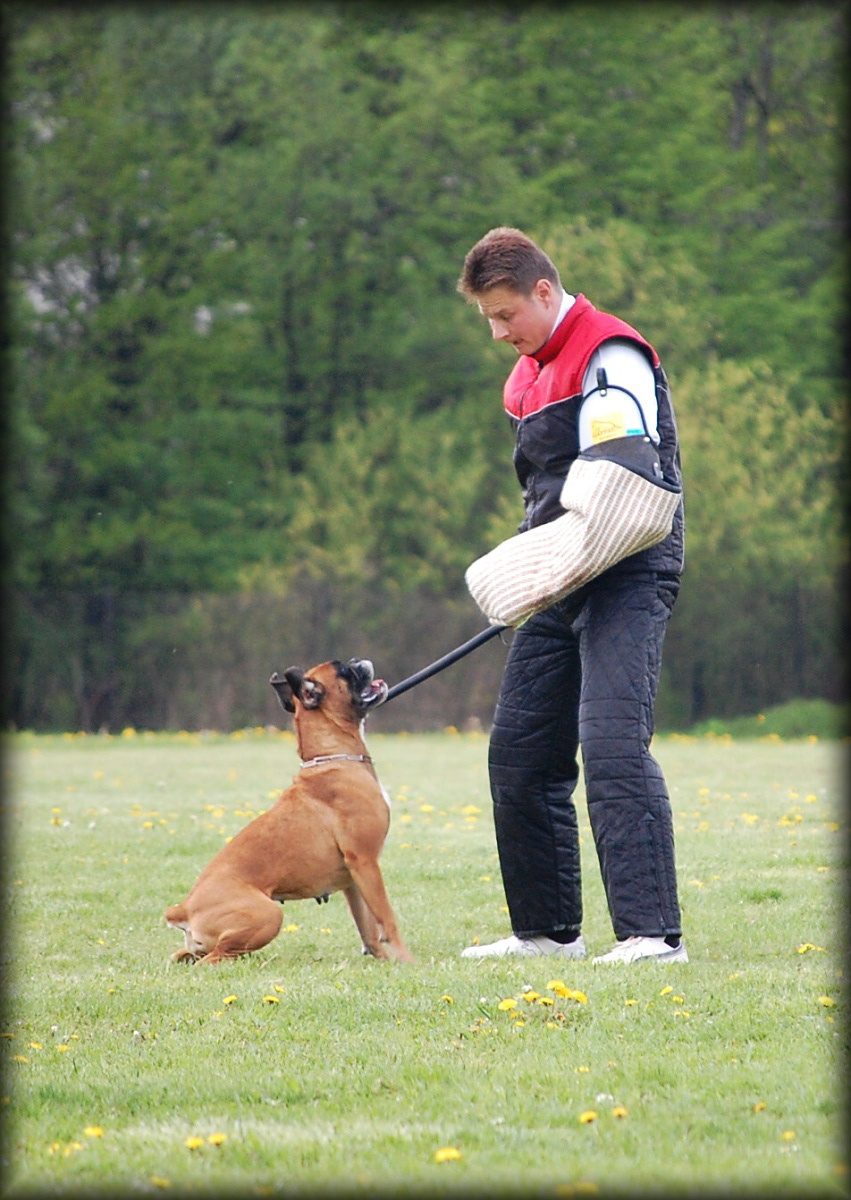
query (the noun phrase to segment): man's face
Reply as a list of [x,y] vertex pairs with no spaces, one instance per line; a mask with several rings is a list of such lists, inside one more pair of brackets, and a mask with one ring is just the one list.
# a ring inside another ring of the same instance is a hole
[[494,339],[511,343],[520,355],[532,355],[547,341],[552,331],[562,296],[549,280],[540,279],[528,296],[507,286],[500,285],[488,289],[480,294],[478,301],[479,310],[487,318]]

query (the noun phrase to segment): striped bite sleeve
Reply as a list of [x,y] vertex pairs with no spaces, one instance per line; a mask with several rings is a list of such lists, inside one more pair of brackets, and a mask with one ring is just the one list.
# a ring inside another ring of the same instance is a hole
[[465,576],[469,591],[490,622],[514,627],[572,592],[624,558],[661,542],[671,531],[673,519],[681,497],[681,489],[662,480],[651,479],[607,458],[578,458],[571,466],[559,499],[566,513],[552,521],[511,537],[471,564]]

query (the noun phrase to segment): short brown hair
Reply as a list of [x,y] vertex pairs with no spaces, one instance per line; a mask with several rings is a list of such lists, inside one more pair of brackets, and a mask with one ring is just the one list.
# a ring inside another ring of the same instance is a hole
[[466,256],[457,289],[471,301],[492,287],[506,286],[524,295],[530,294],[538,280],[544,278],[560,287],[560,277],[555,265],[539,246],[520,230],[510,227],[496,227],[485,234],[472,248]]

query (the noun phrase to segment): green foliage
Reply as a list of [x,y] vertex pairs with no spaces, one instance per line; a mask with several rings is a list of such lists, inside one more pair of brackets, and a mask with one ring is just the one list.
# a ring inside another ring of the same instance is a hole
[[[825,618],[841,567],[841,239],[842,5],[676,10],[664,5],[513,10],[330,4],[265,7],[8,7],[10,325],[10,576],[31,607],[39,594],[89,594],[88,613],[109,611],[107,596],[177,594],[231,593],[273,576],[286,591],[300,574],[339,593],[335,611],[359,611],[379,582],[400,599],[425,591],[459,602],[466,564],[516,527],[520,513],[499,389],[513,359],[454,289],[465,251],[492,224],[519,224],[547,245],[569,287],[637,325],[660,351],[682,416],[689,527],[689,585],[671,631],[677,679],[663,686],[662,705],[685,722],[742,702],[735,681],[756,700],[838,692]],[[118,638],[126,656],[135,630],[82,619],[72,654],[84,669],[77,702],[92,714],[92,693],[118,695],[102,645]],[[14,720],[27,723],[34,709],[16,706],[40,686],[32,655],[22,654]],[[775,661],[743,678],[742,647],[749,642]],[[773,648],[790,642],[798,665],[778,695],[783,666]],[[719,668],[736,655],[735,677]]]
[[848,735],[849,729],[846,709],[823,700],[794,700],[768,709],[763,713],[723,720],[715,718],[699,723],[690,731],[697,736],[730,736],[736,738],[759,738],[782,739],[809,738],[823,740],[832,740]]

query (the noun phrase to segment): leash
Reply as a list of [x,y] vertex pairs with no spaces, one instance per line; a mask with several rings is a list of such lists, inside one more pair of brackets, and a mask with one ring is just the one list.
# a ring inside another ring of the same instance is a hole
[[483,644],[504,631],[508,626],[497,625],[489,627],[420,671],[390,688],[383,703],[385,703],[448,667]]

